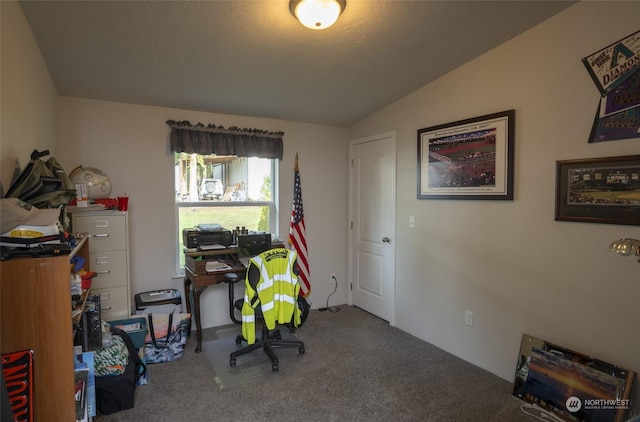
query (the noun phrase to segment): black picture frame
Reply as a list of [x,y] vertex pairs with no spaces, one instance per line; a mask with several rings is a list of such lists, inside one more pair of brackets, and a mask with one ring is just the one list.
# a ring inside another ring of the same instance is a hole
[[607,157],[556,161],[556,192],[555,221],[567,221],[627,225],[640,225],[640,155]]
[[500,112],[417,130],[418,161],[417,166],[417,199],[487,200],[513,200],[514,157],[515,109]]

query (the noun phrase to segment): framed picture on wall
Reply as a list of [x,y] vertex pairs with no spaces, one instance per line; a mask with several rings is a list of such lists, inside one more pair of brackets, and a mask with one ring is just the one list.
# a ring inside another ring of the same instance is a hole
[[417,131],[418,153],[418,184],[417,199],[424,199],[509,200],[513,200],[515,110],[501,112],[421,129]]
[[556,197],[555,220],[626,225],[640,225],[640,155],[556,161]]

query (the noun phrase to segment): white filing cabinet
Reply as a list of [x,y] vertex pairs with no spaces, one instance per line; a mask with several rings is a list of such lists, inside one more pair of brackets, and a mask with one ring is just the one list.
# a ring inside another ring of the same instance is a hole
[[130,284],[129,257],[128,216],[127,211],[77,211],[72,214],[72,228],[74,232],[82,232],[90,234],[89,249],[90,260],[89,265],[91,271],[98,275],[92,279],[91,294],[100,295],[101,303],[101,316],[104,321],[127,319],[132,314]]

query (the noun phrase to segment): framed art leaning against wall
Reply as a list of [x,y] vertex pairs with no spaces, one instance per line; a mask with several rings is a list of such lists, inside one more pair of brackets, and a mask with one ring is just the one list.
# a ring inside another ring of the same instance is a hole
[[502,112],[435,126],[418,130],[418,186],[417,199],[513,200],[515,110]]
[[555,220],[560,221],[568,221],[630,225],[640,225],[640,154],[631,156],[624,156],[556,161],[556,199]]

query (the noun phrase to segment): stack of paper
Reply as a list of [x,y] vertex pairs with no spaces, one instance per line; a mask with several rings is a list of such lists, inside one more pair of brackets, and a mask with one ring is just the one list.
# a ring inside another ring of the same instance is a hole
[[206,272],[214,272],[219,271],[230,270],[231,268],[229,265],[224,262],[212,261],[207,261],[205,267]]

